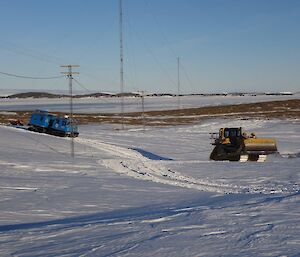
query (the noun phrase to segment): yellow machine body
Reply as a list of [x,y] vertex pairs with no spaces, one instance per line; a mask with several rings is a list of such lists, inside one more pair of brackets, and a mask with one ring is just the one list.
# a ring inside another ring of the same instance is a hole
[[269,138],[247,138],[243,140],[245,147],[246,152],[247,151],[261,151],[272,152],[276,152],[277,150],[276,142],[275,139]]
[[212,144],[215,146],[210,156],[210,159],[215,160],[244,161],[250,160],[255,161],[265,160],[267,155],[277,152],[277,148],[275,139],[269,138],[257,138],[254,132],[247,136],[247,133],[243,133],[243,131],[241,127],[237,128],[221,128],[218,133],[212,133],[217,136],[212,138],[215,140]]

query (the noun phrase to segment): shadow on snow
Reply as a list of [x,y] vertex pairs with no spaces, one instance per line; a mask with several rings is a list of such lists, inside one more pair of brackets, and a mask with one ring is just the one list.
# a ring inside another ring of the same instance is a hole
[[138,152],[139,153],[145,157],[151,160],[165,160],[170,161],[174,159],[170,158],[161,156],[155,154],[144,150],[140,148],[129,148],[131,149]]
[[[174,203],[146,206],[135,208],[131,208],[123,210],[119,210],[103,213],[98,213],[87,215],[64,218],[54,220],[28,223],[4,225],[0,226],[0,233],[19,230],[33,229],[51,226],[56,226],[61,225],[69,227],[79,227],[87,225],[93,225],[117,222],[121,222],[142,221],[146,219],[153,219],[170,216],[175,214],[197,212],[201,211],[202,207],[208,207],[212,209],[221,209],[231,207],[239,207],[243,206],[247,208],[252,206],[261,204],[272,201],[279,202],[289,197],[298,196],[300,192],[294,194],[283,196],[273,196],[266,197],[258,194],[256,195],[249,195],[241,194],[238,198],[236,194],[232,194],[220,196],[216,196],[209,193],[202,192],[201,194],[197,194],[197,198],[192,200],[174,204]],[[257,199],[253,203],[253,198]],[[249,202],[246,200],[252,200]]]

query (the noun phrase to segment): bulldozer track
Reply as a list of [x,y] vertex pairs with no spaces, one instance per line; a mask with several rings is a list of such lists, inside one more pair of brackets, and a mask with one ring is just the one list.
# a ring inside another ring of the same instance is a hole
[[[252,194],[259,193],[264,193],[266,194],[273,193],[274,189],[272,188],[254,187],[250,187],[231,184],[221,183],[213,180],[205,179],[199,179],[184,175],[179,172],[168,167],[168,164],[175,163],[185,164],[185,161],[172,161],[150,160],[134,150],[133,149],[107,143],[101,141],[81,138],[77,138],[76,142],[89,146],[108,153],[116,157],[111,159],[98,160],[98,163],[112,170],[117,173],[129,176],[134,178],[168,185],[197,190],[211,192],[215,192],[225,194],[231,194],[248,193]],[[186,161],[186,163],[202,163],[198,161]],[[214,162],[206,161],[210,164]]]

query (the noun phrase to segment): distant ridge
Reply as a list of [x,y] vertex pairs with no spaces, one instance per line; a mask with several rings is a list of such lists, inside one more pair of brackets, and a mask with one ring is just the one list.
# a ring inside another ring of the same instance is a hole
[[7,98],[11,99],[20,98],[59,98],[67,96],[65,95],[59,94],[55,94],[44,92],[28,92],[24,93],[19,93],[6,96],[0,97],[3,98]]
[[[57,98],[67,98],[70,96],[67,94],[59,94],[44,92],[26,92],[24,93],[19,93],[13,94],[6,96],[1,96],[0,98],[4,99],[16,99],[37,98],[50,98],[48,99]],[[248,93],[233,92],[231,93],[223,92],[225,93],[206,93],[208,94],[202,93],[182,94],[179,96],[252,96],[263,95],[270,96],[274,95],[278,96],[279,95],[295,95],[291,92],[276,92],[272,93],[268,92],[264,93],[254,93],[256,92]],[[129,97],[141,97],[141,93],[128,92],[122,93],[106,93],[96,92],[98,93],[82,94],[77,94],[72,96],[75,98],[89,98],[112,97],[122,97],[120,96]],[[166,93],[152,93],[148,94],[145,94],[145,96],[152,97],[173,97],[177,96],[176,94]]]
[[[69,97],[69,95],[65,94],[58,94],[43,92],[27,92],[25,93],[19,93],[6,96],[2,96],[1,98],[14,99],[36,98],[62,98]],[[121,94],[105,93],[93,93],[89,94],[83,94],[73,95],[74,98],[87,98],[91,97],[95,98],[104,97],[120,97],[121,95]],[[139,96],[139,94],[133,93],[123,93],[122,95],[125,96],[129,97],[132,96]]]

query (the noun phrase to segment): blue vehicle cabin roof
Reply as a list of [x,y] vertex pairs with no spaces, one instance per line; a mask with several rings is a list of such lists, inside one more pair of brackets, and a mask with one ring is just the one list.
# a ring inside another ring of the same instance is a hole
[[72,135],[72,132],[78,134],[78,129],[74,120],[73,121],[67,115],[63,116],[61,116],[56,114],[52,114],[47,111],[41,110],[35,110],[37,111],[33,112],[30,118],[28,125],[36,131],[40,131],[52,134],[57,134],[66,135],[71,133]]

